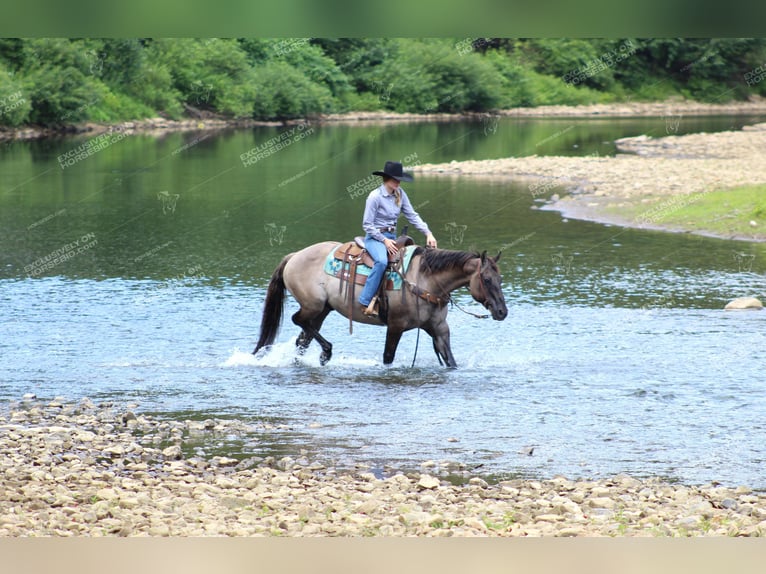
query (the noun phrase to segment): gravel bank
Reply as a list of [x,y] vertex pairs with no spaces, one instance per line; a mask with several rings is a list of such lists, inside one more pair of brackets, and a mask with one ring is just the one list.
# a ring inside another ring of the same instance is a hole
[[719,104],[698,102],[676,98],[660,102],[623,102],[574,106],[558,105],[519,108],[515,108],[501,111],[500,115],[507,115],[525,117],[583,117],[602,116],[617,117],[640,116],[652,116],[657,117],[683,115],[718,115],[741,114],[757,114],[766,113],[766,98],[754,96],[748,101],[735,101]]
[[622,476],[596,481],[574,481],[561,477],[543,481],[513,480],[491,485],[478,476],[457,487],[430,474],[398,474],[382,479],[368,472],[344,473],[307,461],[184,457],[186,439],[236,431],[241,422],[216,420],[175,422],[162,421],[109,404],[44,402],[29,396],[0,414],[0,439],[3,456],[0,460],[0,536],[435,536],[766,536],[766,495],[744,487],[726,488],[712,484],[692,487]]
[[[733,187],[766,183],[766,122],[735,131],[654,138],[641,136],[617,140],[618,154],[614,157],[581,157],[535,156],[422,165],[414,167],[412,171],[454,177],[470,177],[509,178],[526,181],[533,198],[553,198],[544,208],[559,211],[566,217],[634,227],[685,231],[662,223],[680,205],[693,201],[706,192]],[[761,241],[766,240],[766,231],[755,228],[751,234],[726,236],[731,238]],[[556,191],[566,191],[560,198]],[[711,234],[703,228],[698,233]]]

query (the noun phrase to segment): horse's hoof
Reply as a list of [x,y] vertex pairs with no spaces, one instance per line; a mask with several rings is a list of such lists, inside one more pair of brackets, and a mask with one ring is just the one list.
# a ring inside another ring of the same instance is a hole
[[332,354],[323,352],[320,356],[319,359],[320,365],[324,366],[325,365],[330,361]]

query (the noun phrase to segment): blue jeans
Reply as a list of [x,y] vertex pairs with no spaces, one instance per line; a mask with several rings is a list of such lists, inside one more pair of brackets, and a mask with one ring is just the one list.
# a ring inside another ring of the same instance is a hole
[[[368,252],[375,262],[369,275],[359,298],[359,302],[363,305],[367,306],[377,291],[384,276],[388,263],[388,253],[384,244],[367,234],[365,238],[365,247]],[[393,239],[397,237],[392,233],[382,233],[386,238]]]

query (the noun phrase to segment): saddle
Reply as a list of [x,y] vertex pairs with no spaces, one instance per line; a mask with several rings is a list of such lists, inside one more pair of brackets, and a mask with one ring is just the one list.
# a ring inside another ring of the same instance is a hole
[[[340,245],[334,253],[334,257],[344,262],[355,261],[371,268],[374,264],[374,261],[365,248],[363,236],[356,236],[354,240]],[[401,235],[396,240],[398,254],[388,254],[389,265],[398,261],[403,247],[414,244],[412,238],[406,235]]]
[[[353,334],[353,307],[355,300],[355,284],[364,285],[367,279],[366,275],[357,275],[357,267],[360,263],[369,267],[374,266],[374,261],[365,248],[364,243],[364,237],[358,236],[353,240],[340,245],[334,253],[334,257],[343,263],[343,269],[348,269],[339,275],[339,293],[343,293],[345,287],[345,298],[349,306],[349,333]],[[406,230],[395,240],[397,248],[397,254],[388,253],[388,268],[396,270],[400,267],[403,250],[406,246],[414,245],[414,240],[406,234]],[[392,282],[383,278],[376,296],[381,303],[380,317],[385,321],[386,310],[385,299],[382,295],[385,290],[394,288]]]

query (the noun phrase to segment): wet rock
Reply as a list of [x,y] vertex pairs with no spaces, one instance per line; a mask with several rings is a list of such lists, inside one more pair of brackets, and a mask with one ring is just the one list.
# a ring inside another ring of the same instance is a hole
[[212,462],[215,465],[221,467],[232,467],[237,465],[240,463],[237,459],[226,457],[221,456],[213,457]]
[[606,487],[600,486],[596,486],[591,489],[591,496],[598,498],[599,497],[604,497],[608,496],[612,493],[612,489]]
[[357,508],[357,512],[363,514],[368,515],[372,515],[376,513],[380,509],[382,505],[379,501],[374,499],[369,500],[364,502]]
[[582,504],[585,499],[585,493],[581,490],[576,490],[568,495],[568,498],[573,502],[577,504]]
[[596,497],[594,498],[590,498],[587,503],[589,506],[595,509],[611,509],[615,508],[616,504],[614,500],[610,498],[604,497]]
[[751,297],[741,297],[733,300],[726,304],[724,308],[726,310],[759,310],[763,308],[762,303],[757,298]]
[[95,497],[101,500],[106,501],[110,501],[115,500],[119,496],[115,490],[111,488],[104,488],[99,490],[95,493]]
[[119,458],[124,456],[125,452],[125,448],[121,445],[112,445],[105,448],[104,451],[105,454],[113,458]]
[[440,480],[437,478],[430,475],[424,474],[420,478],[417,484],[418,487],[422,489],[427,489],[429,490],[438,488],[440,485]]
[[173,445],[162,450],[162,455],[168,460],[180,460],[182,457],[182,451],[181,447],[177,445]]
[[483,489],[488,487],[489,486],[487,482],[483,479],[479,477],[474,477],[469,480],[468,485],[476,487],[481,488]]

